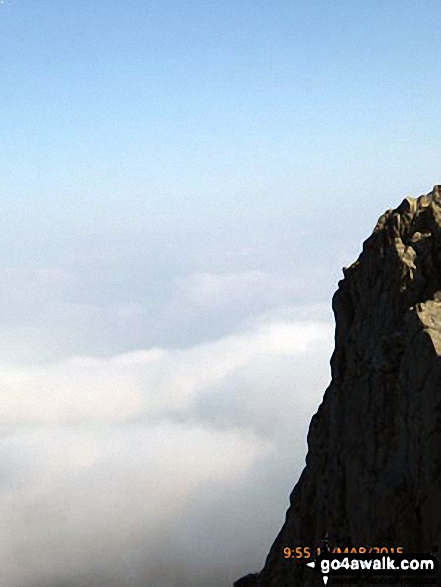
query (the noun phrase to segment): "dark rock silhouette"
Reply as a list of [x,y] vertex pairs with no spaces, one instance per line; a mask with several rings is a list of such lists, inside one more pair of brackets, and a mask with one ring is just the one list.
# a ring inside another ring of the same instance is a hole
[[396,210],[388,210],[379,220],[373,233],[365,242],[359,259],[346,270],[332,301],[336,321],[335,348],[331,361],[332,381],[309,427],[306,466],[292,493],[285,523],[270,551],[262,572],[238,580],[234,587],[310,587],[324,585],[321,576],[300,560],[284,560],[284,547],[319,547],[325,537],[331,546],[371,546],[402,547],[409,552],[431,553],[435,545],[441,545],[441,357],[441,186],[436,186],[431,193],[417,198],[406,198]]

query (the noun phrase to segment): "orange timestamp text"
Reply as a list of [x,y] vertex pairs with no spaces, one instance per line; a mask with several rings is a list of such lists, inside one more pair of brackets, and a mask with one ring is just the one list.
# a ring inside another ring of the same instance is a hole
[[[329,553],[348,554],[365,554],[369,553],[386,554],[393,554],[395,553],[400,554],[404,553],[404,548],[401,546],[394,547],[386,546],[368,546],[346,547],[340,547],[336,546],[329,549]],[[300,546],[292,547],[287,546],[283,548],[283,557],[286,559],[302,559],[306,560],[314,556],[319,556],[324,550],[319,547]]]

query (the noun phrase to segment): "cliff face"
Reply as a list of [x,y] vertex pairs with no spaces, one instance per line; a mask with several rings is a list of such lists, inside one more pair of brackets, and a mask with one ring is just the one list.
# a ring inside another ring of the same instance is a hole
[[331,545],[352,546],[401,546],[409,552],[431,552],[435,544],[441,546],[441,382],[441,186],[436,186],[430,194],[416,198],[406,198],[398,208],[386,212],[379,220],[374,232],[365,242],[359,259],[347,269],[332,302],[336,321],[335,348],[331,361],[332,381],[310,425],[306,466],[292,493],[285,523],[270,551],[264,569],[257,575],[250,575],[236,582],[236,587],[286,587],[323,585],[320,575],[299,562],[284,560],[283,547],[318,546],[326,534]]

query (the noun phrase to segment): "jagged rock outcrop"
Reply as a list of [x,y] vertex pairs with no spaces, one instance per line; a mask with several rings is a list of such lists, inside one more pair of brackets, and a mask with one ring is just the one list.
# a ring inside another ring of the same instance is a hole
[[270,551],[264,568],[259,574],[246,576],[235,583],[236,587],[309,587],[323,585],[320,575],[299,562],[284,560],[283,547],[317,546],[327,534],[330,545],[403,547],[408,552],[431,552],[435,545],[441,546],[441,369],[441,186],[436,186],[431,193],[417,198],[406,198],[399,207],[382,215],[373,233],[365,242],[359,259],[346,270],[332,301],[336,321],[335,350],[331,359],[332,380],[310,425],[306,466],[292,493],[285,523]]

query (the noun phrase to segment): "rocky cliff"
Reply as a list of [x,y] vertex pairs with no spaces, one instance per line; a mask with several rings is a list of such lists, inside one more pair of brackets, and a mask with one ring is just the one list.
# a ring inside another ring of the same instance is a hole
[[435,544],[441,546],[441,383],[441,186],[436,186],[431,193],[415,198],[406,198],[398,208],[386,212],[379,220],[372,234],[365,242],[358,260],[346,270],[332,301],[336,323],[334,354],[331,359],[332,381],[310,425],[306,466],[292,493],[285,523],[270,551],[264,568],[259,574],[246,576],[235,583],[235,587],[310,587],[323,584],[321,577],[298,559],[286,561],[284,557],[284,547],[316,547],[326,535],[330,545],[402,547],[409,552],[431,552]]

